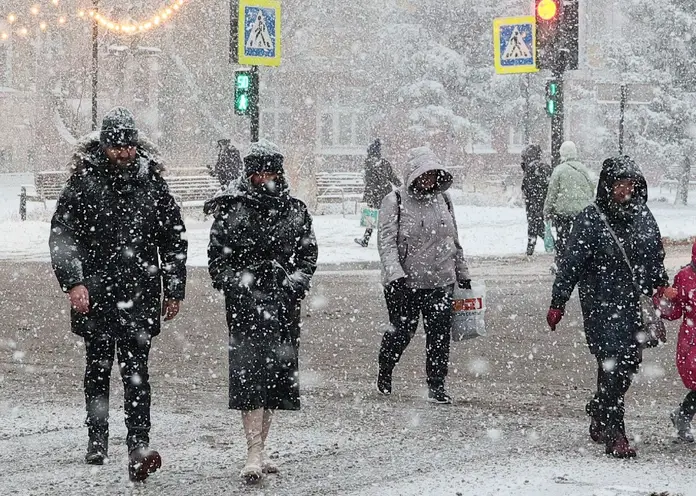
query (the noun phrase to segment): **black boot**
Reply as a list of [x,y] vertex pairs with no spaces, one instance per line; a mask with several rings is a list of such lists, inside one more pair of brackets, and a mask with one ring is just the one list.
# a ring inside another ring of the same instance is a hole
[[527,250],[526,252],[527,256],[532,256],[534,253],[536,246],[536,238],[529,238],[528,241]]
[[103,427],[97,428],[93,427],[89,427],[89,438],[87,450],[85,457],[85,463],[92,465],[103,465],[105,460],[108,456],[108,427]]
[[392,391],[392,371],[380,367],[377,382],[377,388],[380,393],[386,395],[391,395]]
[[162,466],[162,462],[160,454],[146,446],[141,446],[129,452],[129,462],[128,464],[129,478],[132,482],[144,482],[148,477]]

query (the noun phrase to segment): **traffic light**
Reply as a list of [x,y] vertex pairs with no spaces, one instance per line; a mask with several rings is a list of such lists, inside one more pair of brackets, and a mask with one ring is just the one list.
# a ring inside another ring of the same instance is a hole
[[235,77],[234,82],[235,86],[234,101],[234,106],[235,114],[240,115],[251,115],[255,110],[258,99],[258,87],[256,75],[250,70],[245,69],[235,71]]
[[546,111],[549,116],[556,116],[562,109],[562,90],[560,82],[556,79],[547,80],[546,87]]
[[563,13],[563,7],[562,0],[535,0],[536,33],[537,65],[538,69],[549,69],[554,70],[558,69],[560,50],[561,46],[561,24]]

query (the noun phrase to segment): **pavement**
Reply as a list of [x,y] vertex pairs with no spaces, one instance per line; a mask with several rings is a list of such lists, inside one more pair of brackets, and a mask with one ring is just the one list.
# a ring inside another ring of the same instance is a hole
[[[246,452],[238,412],[227,410],[227,358],[223,300],[211,287],[206,270],[192,267],[183,313],[154,340],[150,372],[154,395],[152,445],[161,451],[165,466],[144,485],[135,487],[127,481],[121,386],[116,369],[112,375],[112,434],[110,463],[98,469],[81,463],[86,443],[82,395],[83,343],[69,332],[68,304],[56,285],[49,263],[0,263],[0,437],[0,494],[60,495],[127,494],[150,495],[286,494],[295,495],[489,494],[627,496],[658,494],[695,494],[694,447],[676,443],[668,415],[685,393],[674,367],[675,324],[668,344],[647,352],[642,369],[627,397],[627,426],[640,455],[636,461],[624,462],[606,458],[601,447],[589,442],[584,406],[594,390],[596,362],[586,349],[577,299],[571,301],[565,319],[554,334],[544,323],[553,279],[548,269],[553,258],[543,255],[535,257],[482,258],[471,260],[473,276],[486,280],[488,291],[487,337],[453,344],[448,388],[456,404],[438,407],[425,402],[424,335],[420,329],[394,373],[394,395],[384,398],[374,389],[379,341],[388,324],[377,269],[368,265],[321,266],[305,309],[301,358],[302,412],[279,414],[270,435],[270,453],[281,465],[281,475],[268,477],[260,488],[246,488],[237,479]],[[670,273],[689,260],[689,247],[670,247],[667,262]]]

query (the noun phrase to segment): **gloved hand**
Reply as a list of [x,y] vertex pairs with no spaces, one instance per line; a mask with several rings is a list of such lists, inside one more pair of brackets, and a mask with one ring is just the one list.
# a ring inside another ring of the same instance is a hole
[[406,279],[407,278],[404,277],[397,279],[386,285],[386,289],[391,292],[399,292],[403,291],[406,287]]
[[465,280],[461,280],[458,284],[460,289],[470,290],[472,289],[471,282],[472,282],[471,279],[466,279]]
[[550,308],[547,314],[547,322],[552,331],[556,331],[556,326],[560,323],[564,315],[564,310],[560,309]]
[[286,277],[285,281],[285,285],[289,288],[291,292],[299,296],[304,297],[311,287],[311,276],[308,274],[298,270]]

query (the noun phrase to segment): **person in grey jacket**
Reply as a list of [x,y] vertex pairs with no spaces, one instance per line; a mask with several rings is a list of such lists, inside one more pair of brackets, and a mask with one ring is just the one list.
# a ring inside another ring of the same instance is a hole
[[564,254],[569,234],[575,217],[587,207],[594,200],[595,187],[588,170],[578,159],[578,153],[576,145],[571,141],[565,141],[560,148],[561,163],[554,170],[551,176],[547,195],[544,207],[544,216],[552,221],[556,229],[557,234],[556,245],[556,263],[558,266]]
[[466,289],[471,287],[468,269],[459,240],[452,204],[446,190],[451,186],[453,178],[428,147],[411,150],[405,173],[405,185],[385,197],[380,210],[378,244],[382,267],[384,290],[391,328],[383,337],[379,355],[378,391],[386,395],[391,394],[393,370],[417,329],[420,315],[423,315],[426,338],[426,371],[429,390],[428,401],[444,404],[452,403],[444,388],[448,368],[452,315],[452,297],[455,282]]

